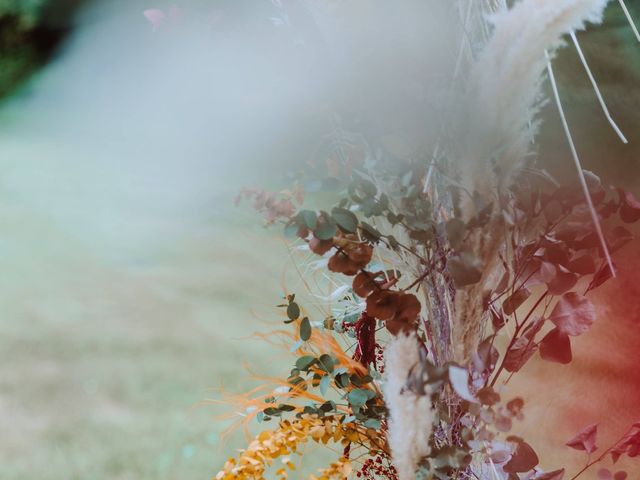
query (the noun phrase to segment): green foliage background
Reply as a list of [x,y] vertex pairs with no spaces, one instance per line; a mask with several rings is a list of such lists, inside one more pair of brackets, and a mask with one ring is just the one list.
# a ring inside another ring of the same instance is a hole
[[81,3],[81,0],[0,0],[0,99],[8,95],[32,74],[45,63],[71,25],[72,14]]

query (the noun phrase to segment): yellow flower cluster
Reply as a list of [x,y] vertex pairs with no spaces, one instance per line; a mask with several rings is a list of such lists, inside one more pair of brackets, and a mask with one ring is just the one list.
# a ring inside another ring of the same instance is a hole
[[[325,444],[331,441],[338,443],[346,444],[354,442],[363,443],[367,441],[366,435],[358,430],[355,424],[351,423],[341,424],[336,417],[327,417],[305,416],[292,421],[283,420],[276,430],[261,432],[240,455],[238,459],[231,458],[226,463],[223,469],[216,475],[215,480],[258,480],[263,479],[267,468],[273,464],[275,459],[282,457],[283,467],[275,472],[282,479],[288,478],[287,466],[292,471],[295,467],[287,456],[295,452],[300,444],[305,443],[310,439],[316,442]],[[337,479],[342,480],[352,471],[348,459],[342,458],[326,469],[322,470],[319,477],[310,477],[314,480],[326,480]]]

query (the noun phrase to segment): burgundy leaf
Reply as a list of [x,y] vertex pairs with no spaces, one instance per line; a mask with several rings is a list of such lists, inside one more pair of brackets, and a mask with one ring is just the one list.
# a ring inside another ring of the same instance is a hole
[[567,265],[569,257],[569,253],[564,243],[556,240],[552,242],[548,242],[545,247],[544,258],[549,262],[555,265]]
[[397,292],[386,290],[378,290],[368,296],[366,302],[366,309],[369,314],[381,320],[387,320],[394,316],[397,310]]
[[626,192],[622,189],[618,189],[620,196],[621,207],[620,212],[620,217],[624,223],[632,223],[640,219],[640,203],[631,192]]
[[505,356],[504,365],[505,369],[509,372],[518,372],[524,365],[533,355],[537,349],[535,343],[524,336],[519,338],[507,352]]
[[314,236],[308,242],[310,250],[318,255],[323,255],[330,250],[333,246],[333,240],[320,240]]
[[475,371],[482,375],[484,374],[488,374],[493,371],[499,358],[498,350],[493,346],[494,336],[492,335],[481,342],[472,358]]
[[503,314],[502,313],[497,311],[492,307],[491,310],[491,315],[492,323],[493,327],[496,332],[499,330],[505,325],[506,321]]
[[566,445],[577,450],[583,450],[589,453],[593,453],[598,447],[596,446],[597,432],[597,424],[592,424],[584,429],[573,438],[565,444]]
[[606,192],[603,186],[599,177],[592,172],[588,170],[583,170],[585,180],[587,184],[590,195],[594,204],[599,204],[604,200],[606,196]]
[[353,290],[359,297],[365,298],[372,292],[379,288],[378,281],[377,283],[376,278],[383,272],[378,272],[374,273],[366,271],[362,271],[355,276],[352,284]]
[[640,426],[636,422],[633,429],[620,440],[610,452],[614,463],[625,453],[631,456],[635,456],[640,449]]
[[506,351],[504,362],[504,368],[511,373],[519,371],[524,365],[533,355],[537,351],[537,346],[534,340],[535,335],[539,332],[544,322],[539,317],[525,332],[523,335],[518,338],[507,352]]
[[512,453],[508,450],[497,450],[490,455],[491,460],[496,464],[501,464],[505,462],[510,458],[511,454]]
[[556,266],[549,262],[541,262],[540,268],[536,276],[540,283],[546,283],[551,282],[555,278],[556,274]]
[[507,271],[505,266],[505,273],[504,273],[494,291],[498,294],[502,293],[508,287],[510,276],[509,271]]
[[546,360],[563,364],[567,364],[571,362],[572,358],[571,343],[568,335],[557,328],[552,330],[545,336],[540,344],[540,354],[542,358]]
[[563,469],[560,469],[545,473],[539,474],[532,479],[534,480],[562,480],[564,476],[565,471],[564,467]]
[[509,315],[513,314],[521,304],[528,299],[531,294],[529,290],[525,288],[521,288],[506,299],[503,303],[502,307],[505,314]]
[[[592,281],[588,287],[587,291],[590,291],[598,287],[604,283],[612,277],[611,269],[610,269],[608,264],[605,264],[593,277]],[[615,268],[615,262],[614,265]]]
[[615,226],[612,230],[609,236],[610,238],[610,249],[609,247],[610,253],[616,252],[633,239],[633,234],[627,229],[621,226]]
[[516,397],[508,402],[506,406],[508,410],[512,416],[518,417],[522,416],[522,411],[524,407],[524,400],[520,397]]
[[540,462],[536,453],[530,445],[523,441],[519,441],[510,461],[503,466],[503,470],[508,473],[521,473],[530,471]]
[[597,475],[597,479],[600,480],[612,480],[613,476],[611,471],[605,468],[602,468],[598,470]]
[[565,268],[561,266],[558,266],[552,279],[546,282],[550,295],[562,295],[574,287],[577,282],[578,278],[576,274],[569,271]]
[[512,426],[512,420],[509,416],[498,414],[494,420],[494,425],[498,431],[507,432],[511,430]]
[[549,319],[557,326],[559,330],[568,335],[577,336],[587,331],[591,326],[595,320],[596,315],[594,306],[587,298],[574,292],[570,292],[563,295],[554,308]]
[[581,275],[585,275],[595,273],[596,269],[596,266],[592,256],[586,253],[584,253],[571,260],[568,265],[568,269],[572,271]]
[[481,404],[490,406],[495,404],[500,401],[500,394],[496,393],[493,387],[488,386],[478,390],[477,394],[476,394]]

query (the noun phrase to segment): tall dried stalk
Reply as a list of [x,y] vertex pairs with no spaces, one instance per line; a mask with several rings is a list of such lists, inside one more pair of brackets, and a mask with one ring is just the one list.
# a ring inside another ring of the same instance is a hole
[[430,450],[429,444],[434,422],[434,414],[431,397],[427,395],[421,395],[406,388],[406,380],[410,373],[419,363],[420,358],[419,351],[420,346],[415,334],[398,336],[392,339],[387,346],[385,351],[386,379],[383,390],[385,401],[390,413],[388,438],[394,461],[400,480],[413,480],[420,460],[429,454]]

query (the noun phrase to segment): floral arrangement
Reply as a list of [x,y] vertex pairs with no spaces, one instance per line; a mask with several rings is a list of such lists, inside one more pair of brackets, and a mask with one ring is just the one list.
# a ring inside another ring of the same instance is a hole
[[[312,479],[389,479],[576,480],[597,471],[598,479],[624,480],[628,473],[614,468],[620,456],[636,457],[640,452],[640,422],[630,426],[625,435],[606,449],[596,448],[597,425],[588,426],[566,444],[589,455],[582,470],[570,476],[561,465],[547,470],[528,441],[511,433],[513,424],[523,418],[525,398],[504,396],[503,388],[535,354],[550,362],[566,364],[572,361],[572,344],[591,327],[597,315],[588,294],[615,276],[615,254],[634,237],[625,225],[640,221],[640,203],[632,193],[603,185],[597,174],[582,169],[568,126],[564,124],[580,180],[579,185],[562,185],[530,160],[545,70],[554,82],[550,59],[567,33],[579,48],[574,31],[600,21],[605,0],[523,0],[510,7],[505,2],[484,0],[476,2],[451,2],[451,12],[461,15],[463,29],[473,48],[457,55],[448,87],[454,94],[441,96],[442,132],[417,154],[404,156],[361,133],[337,126],[320,159],[294,177],[291,189],[275,192],[247,188],[238,200],[250,200],[269,225],[281,225],[292,244],[306,255],[299,263],[307,271],[323,272],[315,284],[305,282],[308,294],[330,285],[333,291],[321,316],[314,315],[297,294],[287,292],[282,308],[285,327],[271,334],[268,340],[281,339],[294,356],[289,377],[235,399],[247,407],[246,421],[273,422],[276,427],[262,431],[237,458],[231,458],[214,478],[220,480],[261,479],[271,467],[278,478],[288,478],[294,469],[291,458],[305,442],[338,445],[340,452],[335,461]],[[564,121],[562,106],[554,85],[555,98]]]

